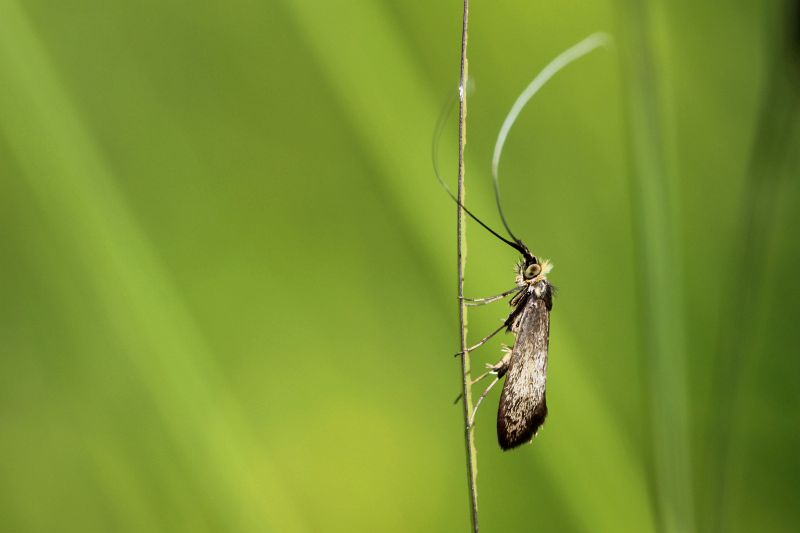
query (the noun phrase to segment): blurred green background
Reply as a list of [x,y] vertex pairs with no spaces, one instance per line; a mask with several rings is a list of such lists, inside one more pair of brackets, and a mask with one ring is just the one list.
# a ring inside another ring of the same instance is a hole
[[[463,531],[469,527],[461,409],[451,404],[458,391],[454,207],[432,177],[429,142],[440,109],[457,82],[461,2],[315,1],[0,1],[0,532]],[[613,33],[615,46],[582,59],[555,77],[512,129],[501,167],[505,210],[516,233],[556,266],[550,278],[559,289],[552,317],[547,423],[533,444],[505,454],[497,446],[493,420],[499,388],[484,402],[477,424],[481,526],[484,531],[794,531],[800,518],[799,318],[800,136],[797,101],[797,19],[781,1],[527,2],[472,2],[469,69],[477,87],[469,102],[467,204],[497,227],[488,165],[498,128],[518,93],[551,58],[595,30]],[[468,229],[467,293],[474,296],[492,295],[511,286],[515,254],[473,224]],[[490,332],[508,310],[501,302],[470,313],[471,338]],[[442,169],[455,175],[455,123],[442,139]],[[476,369],[499,358],[499,341],[473,354]]]

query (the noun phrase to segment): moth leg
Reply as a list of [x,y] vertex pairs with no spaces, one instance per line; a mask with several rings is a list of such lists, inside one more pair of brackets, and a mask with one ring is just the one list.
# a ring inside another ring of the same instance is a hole
[[[488,370],[475,379],[471,380],[470,385],[474,385],[478,383],[484,379],[489,375],[498,374],[497,367],[500,363],[494,365],[486,364]],[[459,393],[455,399],[453,403],[456,404],[460,400],[464,393]]]
[[502,349],[505,355],[499,362],[492,365],[487,364],[486,366],[490,369],[489,372],[495,374],[500,378],[502,378],[508,370],[510,366],[510,364],[512,349],[506,345],[502,345]]
[[497,295],[492,296],[484,298],[462,298],[467,306],[474,307],[489,304],[504,298],[511,294],[515,292],[523,289],[523,287],[516,286]]
[[471,380],[471,385],[475,385],[481,381],[489,375],[495,373],[492,365],[487,365],[488,370],[475,379]]
[[473,410],[469,423],[470,427],[474,426],[475,417],[479,407],[483,400],[494,386],[500,381],[501,377],[496,377],[480,396]]
[[[466,350],[467,351],[472,351],[476,349],[484,344],[499,332],[508,327],[505,321],[500,327],[482,339],[477,343]],[[456,356],[462,355],[466,352],[460,351],[453,355]]]
[[497,383],[504,376],[508,369],[510,364],[511,352],[510,348],[504,347],[506,354],[499,362],[493,365],[486,365],[490,370],[485,375],[491,373],[497,376],[487,388],[486,388],[477,401],[470,418],[470,427],[474,427],[474,422],[477,411],[483,400]]

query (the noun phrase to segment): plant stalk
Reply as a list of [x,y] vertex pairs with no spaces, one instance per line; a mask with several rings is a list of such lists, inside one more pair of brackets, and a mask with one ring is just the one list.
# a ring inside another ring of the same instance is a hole
[[468,488],[470,501],[472,532],[479,533],[477,491],[477,461],[473,430],[470,422],[473,409],[471,389],[471,368],[467,337],[467,311],[464,296],[464,275],[466,255],[465,218],[463,208],[465,197],[464,177],[465,173],[464,154],[466,139],[467,94],[466,87],[468,66],[467,59],[467,47],[469,0],[464,0],[461,40],[461,51],[459,85],[458,144],[457,213],[457,264],[459,317],[461,352],[462,389],[463,411],[468,479]]

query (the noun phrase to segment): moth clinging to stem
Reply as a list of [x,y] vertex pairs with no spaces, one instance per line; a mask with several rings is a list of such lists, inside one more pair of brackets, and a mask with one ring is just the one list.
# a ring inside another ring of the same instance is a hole
[[[474,424],[475,415],[480,404],[495,384],[505,376],[497,417],[497,434],[500,447],[504,450],[512,449],[531,441],[543,423],[547,415],[546,384],[549,338],[550,313],[552,309],[554,289],[546,277],[553,268],[549,261],[537,258],[523,242],[513,234],[505,218],[500,201],[498,173],[500,155],[509,131],[522,109],[550,78],[571,62],[609,42],[608,35],[596,32],[559,55],[540,72],[516,100],[502,126],[495,147],[492,163],[492,173],[496,203],[501,220],[509,238],[503,237],[483,222],[464,206],[459,204],[468,215],[499,240],[517,250],[521,256],[516,268],[515,287],[495,296],[478,299],[465,299],[467,306],[485,305],[513,295],[509,303],[512,309],[500,327],[466,350],[471,351],[481,346],[501,331],[507,330],[515,336],[515,343],[498,363],[488,366],[490,370],[474,380],[473,385],[490,374],[497,376],[479,398],[470,417],[470,425]],[[433,147],[434,170],[439,181],[453,200],[459,203],[440,175],[437,162],[438,140],[447,115],[442,115],[437,127]]]

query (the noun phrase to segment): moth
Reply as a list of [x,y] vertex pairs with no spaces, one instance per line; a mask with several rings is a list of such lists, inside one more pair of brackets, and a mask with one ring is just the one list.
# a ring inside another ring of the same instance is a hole
[[501,237],[503,241],[518,250],[523,255],[516,267],[515,287],[499,295],[487,298],[467,300],[467,305],[484,305],[513,294],[509,303],[512,309],[502,326],[473,346],[469,350],[478,348],[498,333],[505,330],[515,334],[515,343],[498,363],[489,366],[489,371],[475,382],[490,374],[495,374],[496,378],[481,396],[476,404],[470,423],[474,423],[474,416],[480,404],[494,385],[501,379],[505,378],[497,415],[497,431],[498,443],[503,450],[509,450],[531,441],[547,417],[546,385],[549,344],[550,315],[553,305],[554,286],[546,279],[553,266],[548,260],[541,261],[518,239],[512,242]]
[[465,303],[470,306],[489,304],[514,294],[509,303],[512,309],[502,326],[466,350],[471,351],[481,346],[499,332],[506,330],[515,336],[513,348],[506,348],[506,355],[495,365],[487,365],[490,370],[472,382],[473,384],[493,373],[496,377],[477,401],[470,418],[470,425],[474,424],[475,415],[480,404],[495,384],[505,377],[497,415],[497,434],[500,447],[506,451],[529,442],[534,438],[547,416],[546,385],[549,342],[550,318],[555,290],[547,278],[553,267],[548,260],[540,261],[510,229],[503,212],[500,199],[498,173],[499,162],[504,144],[511,127],[523,108],[551,77],[573,61],[608,43],[611,39],[604,33],[595,33],[558,55],[535,77],[515,101],[499,132],[492,161],[492,173],[496,203],[501,220],[510,239],[503,237],[478,218],[458,200],[441,177],[437,163],[438,141],[447,117],[447,107],[440,117],[434,136],[433,151],[433,164],[436,177],[449,195],[470,217],[498,239],[518,251],[521,256],[516,268],[515,287],[496,296],[479,299],[465,299]]
[[546,277],[552,267],[548,260],[540,263],[528,250],[523,261],[519,262],[516,283],[521,288],[510,302],[513,309],[506,321],[509,328],[516,336],[513,348],[501,361],[497,371],[498,376],[505,375],[505,381],[501,395],[497,418],[497,434],[500,447],[505,451],[531,441],[544,422],[547,414],[546,395],[546,384],[550,318],[554,289]]
[[[474,424],[475,415],[482,401],[498,381],[505,378],[497,415],[497,436],[500,447],[504,450],[509,450],[531,441],[544,422],[547,414],[546,393],[546,383],[549,342],[550,314],[553,304],[554,288],[546,278],[552,269],[552,264],[547,260],[540,261],[521,240],[514,235],[507,222],[501,204],[496,170],[503,141],[510,125],[508,117],[500,135],[493,162],[495,194],[499,215],[510,239],[505,238],[490,227],[459,202],[441,177],[437,164],[437,152],[438,132],[434,137],[433,151],[434,171],[441,184],[453,200],[463,208],[464,212],[494,236],[520,253],[521,257],[516,266],[515,286],[499,295],[477,299],[464,299],[467,306],[485,305],[513,295],[509,303],[512,309],[500,327],[466,350],[471,351],[477,349],[503,330],[514,334],[515,340],[513,348],[506,348],[506,354],[498,363],[488,366],[489,370],[474,381],[473,385],[493,373],[496,377],[479,398],[470,417],[470,425]],[[437,133],[447,115],[443,114],[437,126]]]

